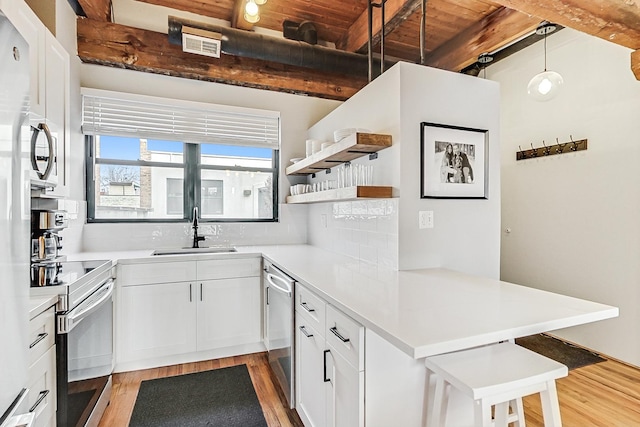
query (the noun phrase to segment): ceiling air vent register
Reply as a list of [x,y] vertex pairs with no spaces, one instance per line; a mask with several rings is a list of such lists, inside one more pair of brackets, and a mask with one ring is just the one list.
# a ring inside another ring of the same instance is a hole
[[182,31],[182,46],[184,52],[203,55],[211,57],[220,58],[221,46],[221,34],[219,33],[183,26]]

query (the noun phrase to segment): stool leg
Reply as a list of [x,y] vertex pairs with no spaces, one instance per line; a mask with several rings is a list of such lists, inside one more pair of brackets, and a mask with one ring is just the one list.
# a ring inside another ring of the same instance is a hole
[[480,399],[474,401],[474,407],[475,427],[492,427],[491,410],[491,406],[486,400]]
[[524,410],[522,398],[519,397],[510,401],[510,404],[513,414],[514,421],[511,421],[514,423],[514,427],[526,427]]
[[448,403],[448,397],[450,385],[444,381],[441,377],[436,375],[436,385],[434,395],[434,400],[431,413],[428,417],[429,421],[427,426],[431,427],[444,427],[446,422],[446,414]]
[[540,392],[541,401],[543,412],[544,423],[545,427],[562,427],[560,412],[555,380],[547,381],[547,389]]
[[495,427],[508,427],[509,409],[509,402],[503,402],[495,405],[495,410],[494,414],[495,422]]

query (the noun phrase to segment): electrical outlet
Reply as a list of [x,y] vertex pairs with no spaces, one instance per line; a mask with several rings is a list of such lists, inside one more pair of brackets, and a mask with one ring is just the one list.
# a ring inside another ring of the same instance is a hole
[[419,227],[420,229],[424,229],[433,228],[434,226],[434,215],[433,211],[419,211]]

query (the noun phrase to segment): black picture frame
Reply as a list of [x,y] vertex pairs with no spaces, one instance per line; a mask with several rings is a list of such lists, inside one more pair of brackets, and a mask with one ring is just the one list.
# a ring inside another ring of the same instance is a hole
[[420,122],[420,129],[421,141],[420,150],[421,198],[481,199],[488,199],[489,141],[488,130],[426,122]]

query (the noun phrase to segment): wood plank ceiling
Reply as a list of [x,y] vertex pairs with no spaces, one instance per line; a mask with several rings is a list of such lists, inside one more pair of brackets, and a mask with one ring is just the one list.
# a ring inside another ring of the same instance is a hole
[[[631,56],[631,69],[640,81],[640,6],[633,0],[438,0],[427,0],[425,51],[426,65],[458,72],[475,63],[480,53],[497,51],[532,33],[543,20],[548,20],[636,50]],[[351,96],[367,83],[366,76],[341,74],[240,56],[224,55],[219,59],[181,52],[181,47],[168,43],[168,35],[117,23],[118,11],[114,10],[116,22],[112,22],[112,0],[77,0],[87,16],[78,18],[78,54],[83,61],[144,71],[342,100]],[[366,54],[368,37],[368,0],[268,0],[260,9],[260,19],[256,27],[282,33],[285,20],[314,23],[319,41],[343,51]],[[420,62],[421,0],[386,0],[384,57],[411,62]],[[242,11],[247,0],[118,0],[118,4],[128,2],[142,10],[142,3],[195,14],[227,22],[236,28],[248,31],[255,29],[242,18]],[[373,23],[374,52],[378,52],[381,29],[380,8],[374,8]],[[270,43],[268,36],[255,43]],[[135,21],[135,17],[129,16],[127,22]]]

